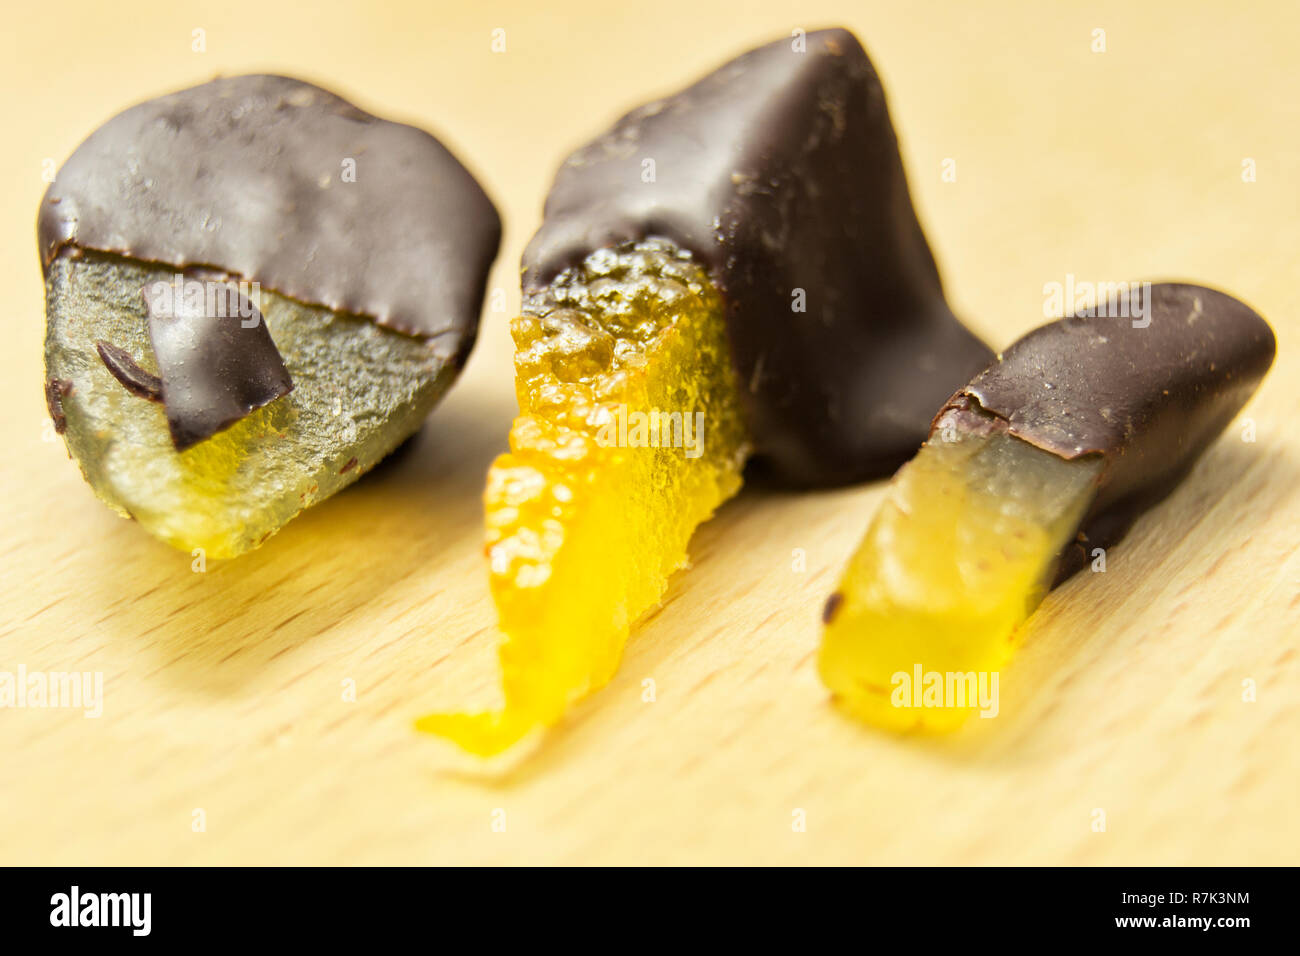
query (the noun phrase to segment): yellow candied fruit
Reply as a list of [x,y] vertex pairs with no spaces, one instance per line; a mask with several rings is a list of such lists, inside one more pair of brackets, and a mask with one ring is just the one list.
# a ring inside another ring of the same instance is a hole
[[661,600],[671,573],[687,564],[687,545],[694,529],[739,489],[748,448],[729,358],[721,299],[698,264],[664,240],[651,240],[597,252],[525,302],[524,314],[512,323],[520,413],[510,432],[510,452],[499,457],[489,472],[485,497],[490,584],[505,637],[500,652],[505,707],[488,713],[431,715],[418,721],[420,729],[449,738],[474,754],[494,755],[536,728],[556,724],[571,703],[607,683],[616,670],[632,623]]
[[885,500],[829,603],[819,662],[820,674],[842,708],[863,721],[893,730],[951,731],[975,712],[996,716],[998,675],[1013,653],[1016,632],[1044,597],[1060,550],[1069,542],[1092,499],[1102,463],[1096,457],[1067,461],[1001,431],[986,435],[956,435],[951,442],[932,438],[892,481]]
[[174,449],[162,405],[132,395],[113,377],[95,351],[98,340],[110,341],[136,358],[147,371],[156,371],[141,289],[173,278],[170,268],[90,251],[56,259],[47,278],[46,378],[64,382],[67,390],[61,401],[67,446],[96,494],[119,513],[130,516],[153,535],[184,552],[202,551],[207,559],[231,559],[261,544],[302,510],[344,488],[416,430],[455,376],[455,370],[436,356],[426,343],[359,317],[336,313],[262,290],[257,302],[273,339],[293,378],[294,390],[183,452]]

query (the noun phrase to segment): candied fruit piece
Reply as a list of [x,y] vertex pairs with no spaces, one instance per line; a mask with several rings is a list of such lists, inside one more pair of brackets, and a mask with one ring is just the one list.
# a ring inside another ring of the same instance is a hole
[[722,301],[702,268],[667,241],[654,239],[597,252],[525,302],[523,314],[512,323],[520,413],[510,432],[510,449],[489,470],[485,499],[491,589],[505,637],[499,651],[505,708],[487,713],[430,715],[418,721],[419,728],[451,739],[470,751],[485,756],[504,750],[535,728],[556,724],[571,703],[607,683],[616,670],[632,624],[662,599],[671,573],[687,564],[687,546],[694,529],[739,489],[748,446],[726,340]]
[[164,407],[127,389],[102,358],[101,343],[112,343],[106,354],[133,356],[147,376],[156,373],[142,289],[156,281],[169,282],[175,270],[93,251],[55,259],[47,278],[46,379],[61,382],[59,398],[67,446],[98,497],[169,544],[187,551],[202,548],[208,558],[230,558],[257,546],[303,509],[350,484],[416,430],[456,374],[422,341],[371,322],[262,291],[258,305],[277,349],[293,372],[294,390],[186,450],[176,451]]
[[[827,605],[825,631],[819,657],[820,674],[842,708],[867,722],[891,729],[951,730],[981,707],[970,691],[991,679],[1010,658],[1017,628],[1041,601],[1050,586],[1060,551],[1070,542],[1095,493],[1102,462],[1096,455],[1066,460],[1001,431],[970,433],[940,426],[916,456],[892,479],[886,498]],[[923,700],[917,677],[935,686],[959,688],[959,700],[940,694]]]
[[500,218],[478,183],[443,144],[425,131],[373,115],[323,88],[284,75],[227,76],[130,106],[93,130],[52,177],[37,214],[37,248],[47,288],[46,395],[52,419],[99,497],[176,547],[229,558],[256,546],[304,508],[351,482],[412,432],[463,366],[475,337],[486,277],[500,240]]

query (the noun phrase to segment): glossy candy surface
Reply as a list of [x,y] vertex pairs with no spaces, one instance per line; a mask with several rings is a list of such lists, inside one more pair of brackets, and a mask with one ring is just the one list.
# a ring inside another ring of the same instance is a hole
[[428,716],[418,725],[483,756],[500,752],[536,727],[554,724],[573,701],[607,683],[618,665],[633,622],[662,599],[670,575],[688,562],[687,544],[696,527],[741,486],[741,471],[748,449],[729,360],[719,297],[701,268],[667,241],[648,241],[592,254],[580,268],[568,271],[543,293],[526,298],[524,314],[513,323],[520,413],[510,433],[511,450],[492,465],[485,494],[491,586],[504,636],[500,652],[505,707],[495,712]]
[[1247,306],[1222,292],[1186,283],[1139,284],[1133,303],[1107,302],[1099,314],[1061,319],[1026,334],[948,401],[921,451],[892,481],[889,493],[826,608],[826,625],[819,663],[823,680],[843,707],[868,722],[897,729],[950,729],[961,724],[973,709],[967,700],[939,698],[932,706],[907,693],[914,676],[994,675],[1010,657],[1017,630],[1051,588],[1122,538],[1138,515],[1167,495],[1252,395],[1274,358],[1274,337],[1267,323]]
[[[474,342],[484,282],[501,233],[495,209],[470,174],[434,137],[414,127],[383,120],[316,86],[283,76],[253,75],[223,78],[135,105],[96,129],[59,170],[40,206],[37,237],[46,284],[46,392],[52,416],[88,481],[103,500],[173,546],[231,558],[261,543],[297,513],[355,480],[413,432],[459,373]],[[240,309],[215,307],[209,294],[230,289]],[[177,293],[160,312],[151,290]],[[188,303],[188,287],[198,288],[198,302]]]

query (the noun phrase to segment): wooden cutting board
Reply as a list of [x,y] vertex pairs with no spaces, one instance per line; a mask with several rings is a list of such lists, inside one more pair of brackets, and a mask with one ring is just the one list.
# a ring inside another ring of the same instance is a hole
[[[0,155],[7,344],[0,351],[0,425],[7,454],[0,480],[0,669],[102,671],[103,716],[66,710],[0,709],[0,863],[744,862],[781,863],[1298,863],[1300,770],[1300,358],[1300,74],[1295,67],[1296,5],[953,3],[830,2],[808,5],[690,3],[328,4],[299,20],[285,3],[235,1],[195,10],[152,0],[122,6],[69,0],[53,26],[39,4],[9,9],[0,54],[6,146]],[[1226,432],[1179,490],[1111,552],[1106,574],[1082,574],[1051,596],[1029,623],[1022,652],[1001,678],[1001,715],[944,739],[895,738],[851,723],[830,707],[815,670],[819,609],[883,493],[880,484],[812,495],[746,491],[695,537],[693,564],[635,635],[618,678],[531,755],[484,767],[411,730],[412,718],[432,708],[494,701],[496,634],[481,553],[481,481],[514,412],[507,319],[518,304],[516,265],[562,156],[632,104],[676,88],[751,44],[838,21],[858,32],[885,79],[916,201],[958,312],[997,347],[1044,321],[1044,286],[1053,282],[1182,277],[1224,287],[1256,307],[1278,331],[1279,360],[1242,421]],[[406,454],[294,523],[255,554],[205,571],[99,505],[49,430],[41,395],[42,291],[32,225],[49,163],[56,167],[95,126],[130,103],[227,72],[285,71],[330,86],[369,109],[432,127],[480,174],[508,224],[491,285],[508,304],[491,312],[467,374]]]

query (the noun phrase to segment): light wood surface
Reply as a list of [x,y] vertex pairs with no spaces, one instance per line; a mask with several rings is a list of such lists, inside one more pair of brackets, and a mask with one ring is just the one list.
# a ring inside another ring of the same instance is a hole
[[[7,455],[0,486],[0,670],[98,670],[106,679],[103,717],[53,709],[0,709],[0,863],[744,862],[783,863],[1300,863],[1300,762],[1300,423],[1300,298],[1300,77],[1293,52],[1300,22],[1294,3],[747,3],[322,3],[301,16],[282,3],[71,2],[8,8],[0,53],[6,145],[0,153],[6,339],[0,354],[0,426]],[[1099,574],[1083,574],[1052,595],[1031,621],[1024,650],[1001,678],[1001,715],[942,740],[891,737],[850,723],[832,708],[814,670],[821,606],[880,498],[881,484],[801,496],[747,490],[696,536],[692,570],[676,577],[663,607],[638,629],[617,679],[528,757],[480,767],[410,727],[428,709],[496,699],[495,626],[481,555],[481,481],[513,414],[508,314],[489,311],[470,369],[406,455],[298,519],[257,553],[205,572],[101,506],[49,432],[41,394],[42,289],[33,233],[44,159],[60,163],[93,127],[132,102],[223,73],[271,69],[319,81],[373,110],[433,128],[479,173],[507,221],[506,241],[490,282],[517,308],[517,262],[561,157],[630,105],[679,86],[751,44],[838,21],[858,33],[884,77],[918,207],[958,313],[999,348],[1042,321],[1045,282],[1182,277],[1225,287],[1263,312],[1279,333],[1279,360],[1246,414],[1257,428],[1254,444],[1234,425],[1174,496],[1143,519]],[[506,52],[491,52],[492,29],[505,28]],[[1092,53],[1093,29],[1105,29],[1107,52]],[[192,52],[192,30],[205,29],[206,53]],[[956,160],[957,181],[942,181],[944,159]]]

